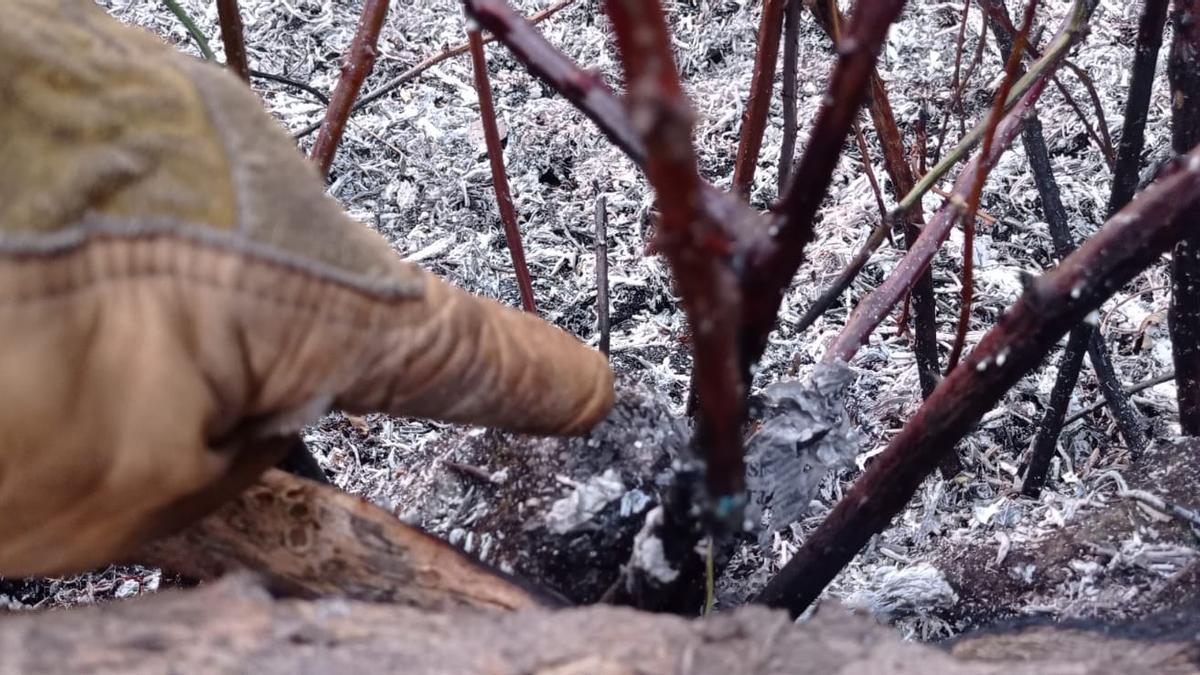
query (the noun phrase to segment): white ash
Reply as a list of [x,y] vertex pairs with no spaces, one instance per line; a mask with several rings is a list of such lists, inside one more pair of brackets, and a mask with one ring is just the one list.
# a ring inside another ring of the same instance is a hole
[[[679,571],[672,567],[666,556],[663,542],[657,533],[661,528],[664,518],[662,507],[656,507],[647,514],[643,528],[636,535],[629,564],[633,568],[639,570],[643,575],[664,584],[672,583],[679,576]],[[629,574],[627,578],[631,584],[635,575]]]
[[906,566],[881,566],[871,570],[862,587],[846,596],[843,601],[847,606],[868,611],[880,621],[895,622],[901,619],[921,619],[927,622],[933,622],[936,628],[926,625],[920,636],[924,640],[938,636],[935,631],[942,628],[941,622],[936,618],[938,611],[958,603],[958,597],[940,570],[927,562]]
[[[609,504],[630,494],[617,471],[610,469],[598,476],[592,476],[584,483],[575,485],[574,489],[566,496],[554,501],[544,519],[548,529],[558,534],[565,534],[572,531],[590,521]],[[623,514],[636,513],[623,503],[621,509]]]
[[[652,194],[640,173],[577,112],[529,75],[497,44],[488,49],[498,112],[507,130],[505,155],[542,316],[595,343],[591,212],[598,194],[608,196],[614,365],[669,397],[679,413],[690,370],[685,321],[661,260],[642,255]],[[486,160],[472,134],[478,115],[468,59],[460,56],[436,67],[353,118],[334,166],[334,193],[356,217],[379,228],[405,254],[470,290],[516,305],[519,297],[498,223]],[[928,480],[912,503],[829,589],[835,597],[873,588],[871,570],[895,565],[884,549],[920,562],[939,548],[975,545],[1004,531],[1015,549],[1043,531],[1046,505],[1096,501],[1112,489],[1095,480],[1104,471],[1125,471],[1130,463],[1106,411],[1088,416],[1064,431],[1048,490],[1038,503],[1013,493],[1014,474],[1048,399],[1056,368],[1046,365],[1022,380],[958,447],[967,471],[955,481]],[[442,459],[453,459],[453,427],[370,415],[359,429],[337,414],[305,436],[338,485],[445,533],[471,520],[491,498],[479,487],[455,509],[423,521],[421,498],[447,475]],[[879,216],[852,141],[845,146],[804,265],[788,295],[755,382],[762,387],[777,381],[798,361],[803,380],[856,303],[894,267],[902,252],[885,245],[839,303],[802,335],[792,329],[801,314],[858,249]],[[666,3],[684,78],[697,110],[696,144],[703,174],[727,188],[752,67],[760,4],[718,0]],[[1020,272],[1038,273],[1055,262],[1024,151],[1018,143],[991,173],[981,207],[999,222],[978,225],[977,296],[967,343],[974,344],[1013,298]],[[351,39],[362,2],[241,0],[251,66],[330,89],[337,80],[340,55]],[[920,107],[931,109],[931,146],[936,144],[947,102],[960,3],[911,3],[890,35],[879,65],[907,143]],[[846,400],[863,436],[863,461],[879,451],[921,403],[910,339],[889,318],[851,364],[858,374]],[[1100,319],[1122,382],[1139,382],[1172,368],[1166,322],[1169,288],[1165,264],[1145,271],[1101,308]],[[1051,88],[1037,107],[1075,237],[1087,237],[1103,220],[1111,174],[1062,96]],[[463,38],[463,16],[457,0],[396,1],[380,43],[381,56],[366,90]],[[1093,77],[1110,131],[1119,133],[1139,4],[1103,0],[1086,41],[1070,57]],[[550,41],[613,83],[619,83],[619,68],[598,1],[581,0],[540,26]],[[777,533],[769,550],[748,547],[736,555],[742,575],[766,574],[780,566],[856,475],[845,471],[822,485],[813,512]],[[810,130],[833,59],[828,40],[806,13],[802,22],[799,110],[801,146]],[[963,238],[957,232],[933,263],[942,353],[954,337]],[[101,0],[121,20],[149,27],[192,54],[195,47],[159,0]],[[255,81],[268,109],[292,130],[320,118],[324,106],[283,86]],[[1165,55],[1160,55],[1143,156],[1157,160],[1171,155]],[[967,128],[987,115],[1000,62],[990,37],[983,61],[963,93]],[[782,124],[776,95],[751,199],[760,208],[774,199]],[[1161,435],[1174,434],[1174,385],[1165,383],[1133,397]],[[974,509],[1004,498],[1024,506],[1016,523],[976,522]],[[182,2],[220,53],[215,6],[206,0]],[[1096,380],[1087,367],[1069,407],[1072,412],[1099,400]],[[889,205],[895,204],[870,123],[862,125]],[[1065,12],[1070,0],[1046,0],[1038,23],[1052,27]],[[967,60],[979,39],[979,9],[972,6],[964,52]],[[1072,74],[1058,78],[1089,111],[1087,93]],[[955,143],[961,126],[950,114],[945,148]],[[526,14],[543,8],[547,1],[514,2]],[[1078,609],[1050,599],[1053,610],[1064,616]],[[924,202],[927,214],[942,201],[932,194]]]

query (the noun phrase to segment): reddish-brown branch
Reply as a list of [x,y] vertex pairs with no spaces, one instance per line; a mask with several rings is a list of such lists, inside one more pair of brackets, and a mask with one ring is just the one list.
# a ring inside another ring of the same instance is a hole
[[[1096,143],[1110,169],[1114,169],[1116,156],[1108,130],[1102,104],[1093,82],[1084,70],[1069,60],[1064,60],[1063,66],[1073,72],[1087,92],[1092,102],[1097,119],[1099,134],[1091,124],[1082,108],[1057,76],[1052,80],[1069,105],[1073,109],[1089,137]],[[991,20],[997,22],[1000,32],[1007,35],[1014,35],[1017,31],[1010,18],[1006,9],[1000,11],[1000,5],[988,0],[980,3],[985,15]],[[1027,44],[1025,51],[1033,58],[1041,58],[1041,52],[1035,45]]]
[[[639,166],[645,167],[646,148],[622,101],[597,74],[584,70],[546,40],[529,21],[516,12],[503,0],[463,0],[467,12],[486,29],[496,36],[529,71],[556,90],[592,121],[603,134]],[[727,230],[729,238],[751,245],[753,241],[766,233],[767,229],[762,216],[735,197],[704,182],[701,189],[701,208],[706,218],[721,225]]]
[[342,74],[334,91],[321,128],[311,152],[311,157],[317,164],[323,177],[328,175],[353,104],[366,78],[372,70],[377,54],[377,41],[388,10],[388,0],[366,0],[355,35],[342,67]]
[[951,97],[948,105],[944,108],[941,121],[939,125],[939,136],[935,156],[940,157],[949,127],[949,117],[953,114],[958,115],[961,129],[960,134],[965,133],[965,124],[961,98],[965,86],[962,77],[962,58],[970,12],[971,0],[965,0],[961,11],[955,45],[954,58],[954,68],[950,85]]
[[[467,53],[470,47],[469,43],[465,42],[428,57],[407,70],[381,84],[369,93],[360,97],[351,108],[351,114],[357,112],[378,100],[405,83],[414,79],[434,66],[456,56]],[[530,16],[528,20],[532,26],[553,16],[575,2],[575,0],[562,0]],[[293,138],[300,139],[306,137],[320,128],[322,122],[315,122],[294,133]],[[494,34],[484,35],[484,45],[488,44],[496,40]]]
[[484,44],[480,29],[468,29],[468,41],[471,52],[475,86],[480,106],[481,119],[499,213],[513,264],[523,308],[532,314],[537,312],[531,279],[526,262],[515,208],[506,174],[502,148],[492,96]]
[[226,65],[231,69],[244,81],[249,85],[250,79],[250,74],[244,40],[244,31],[237,0],[217,0],[218,15],[226,59]]
[[[873,68],[867,105],[880,143],[884,165],[898,196],[908,194],[916,184],[914,172],[906,154],[903,141],[890,102],[885,83]],[[939,381],[940,373],[936,329],[936,306],[933,290],[932,271],[926,268],[910,291],[914,309],[914,345],[923,397],[927,397]],[[912,247],[924,225],[924,214],[919,208],[908,212],[894,214],[893,218],[904,234],[906,248]],[[836,27],[844,24],[844,19],[829,0],[817,0],[813,9],[814,15],[827,34],[832,38]],[[923,174],[926,146],[922,123],[917,145],[920,170]],[[845,281],[848,287],[853,278]]]
[[773,209],[776,215],[769,237],[759,239],[743,249],[744,265],[743,288],[745,298],[743,344],[744,362],[753,364],[764,350],[784,295],[803,260],[806,246],[813,236],[813,219],[827,190],[845,142],[865,97],[877,57],[883,46],[888,30],[903,8],[904,0],[878,0],[873,2],[861,2],[847,23],[837,46],[838,59],[830,78],[826,95],[811,133],[809,142],[784,194]]
[[860,301],[840,333],[824,356],[825,360],[849,361],[925,269],[961,214],[985,161],[987,166],[991,166],[1012,142],[1020,129],[1024,112],[1032,106],[1045,88],[1047,81],[1045,76],[1037,81],[1011,109],[997,128],[994,142],[988,157],[978,154],[964,167],[955,182],[952,197],[934,216],[887,279],[876,289]]
[[[876,176],[871,158],[870,151],[860,126],[856,123],[854,127],[854,132],[856,144],[860,152],[860,158],[864,173],[867,178],[880,211],[881,218],[886,219],[888,215],[888,210],[878,181]],[[890,227],[886,233],[890,235]]]
[[692,328],[694,353],[694,384],[699,400],[697,440],[706,462],[707,487],[718,518],[741,518],[737,502],[744,487],[744,477],[741,427],[744,418],[745,386],[738,354],[738,336],[740,297],[738,280],[730,262],[731,245],[718,223],[710,222],[699,208],[704,189],[691,140],[694,117],[678,77],[665,16],[657,0],[606,0],[606,6],[622,57],[631,113],[648,151],[646,173],[658,196],[661,217],[656,235],[658,249],[669,259]]
[[979,168],[967,200],[966,209],[962,216],[964,236],[961,301],[958,328],[948,359],[947,371],[956,367],[965,345],[966,334],[969,327],[974,292],[973,279],[975,218],[986,180],[994,164],[991,150],[997,128],[1004,115],[1004,108],[1010,92],[1019,75],[1021,61],[1036,12],[1038,0],[1028,0],[1021,29],[1016,35],[1014,46],[1006,65],[1005,77],[997,94],[987,123],[980,155],[986,163]]
[[[534,27],[503,0],[463,0],[468,13],[486,29],[494,34],[530,72],[553,88],[596,124],[602,133],[639,166],[646,167],[647,151],[639,132],[621,100],[598,75],[584,70],[546,40]],[[768,228],[764,217],[733,196],[702,182],[700,188],[700,209],[706,221],[722,228],[724,237],[747,249],[755,249],[758,241],[766,238]]]
[[[1196,232],[1200,221],[1200,208],[1194,208],[1187,214],[1191,231],[1174,249],[1172,259],[1172,288],[1169,322],[1175,368],[1181,429],[1185,435],[1200,436],[1200,235]],[[1174,0],[1174,35],[1168,63],[1168,75],[1171,87],[1173,148],[1179,153],[1200,140],[1200,0]]]
[[927,475],[984,414],[1028,371],[1036,366],[1062,335],[1190,231],[1192,224],[1187,213],[1200,202],[1200,147],[1184,158],[1185,169],[1159,181],[1109,221],[1106,226],[1058,266],[1031,284],[958,369],[954,369],[881,455],[877,457],[820,526],[808,536],[804,544],[757,598],[759,602],[786,608],[795,616],[802,612],[874,534],[882,530],[907,503]]
[[628,115],[622,102],[596,73],[583,70],[566,55],[546,41],[533,25],[502,0],[463,0],[466,11],[483,27],[497,37],[529,71],[549,84],[595,123],[602,133],[637,164],[644,167],[647,149]]
[[[881,146],[883,163],[898,196],[908,194],[915,184],[914,172],[906,154],[903,141],[890,103],[885,84],[877,71],[873,68],[867,105]],[[936,331],[936,308],[931,270],[926,269],[913,287],[911,294],[914,306],[914,346],[923,396],[927,397],[936,385],[940,377]],[[854,261],[814,305],[814,310],[823,305],[827,307],[846,289],[865,264],[878,244],[871,246],[870,238]],[[812,7],[814,16],[831,40],[846,21],[829,0],[817,0]],[[903,230],[906,248],[915,242],[924,224],[924,216],[920,209],[892,214],[892,221]],[[881,223],[872,235],[872,240],[882,227],[890,230],[890,225]],[[919,156],[922,167],[925,151],[921,142]],[[802,318],[801,325],[816,319],[816,316]],[[859,263],[858,258],[865,252],[868,257]]]
[[771,102],[785,8],[789,0],[764,0],[758,33],[757,49],[752,76],[749,96],[742,122],[733,178],[733,190],[744,197],[748,196],[752,188]]

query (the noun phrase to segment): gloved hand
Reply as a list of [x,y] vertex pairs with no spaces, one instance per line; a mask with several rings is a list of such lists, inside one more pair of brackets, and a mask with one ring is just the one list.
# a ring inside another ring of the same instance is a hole
[[603,417],[612,402],[612,379],[605,359],[562,331],[529,315],[468,294],[399,259],[382,237],[346,216],[324,193],[322,180],[244,85],[222,69],[181,55],[150,35],[117,23],[89,0],[0,0],[0,362],[0,576],[62,573],[112,561],[152,537],[175,531],[235,494],[280,458],[300,428],[334,407],[355,413],[376,411],[541,433],[579,433]]

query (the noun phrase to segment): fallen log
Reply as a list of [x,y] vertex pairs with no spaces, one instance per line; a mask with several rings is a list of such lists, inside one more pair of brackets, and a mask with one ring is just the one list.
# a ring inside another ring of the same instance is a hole
[[156,566],[194,579],[211,580],[236,570],[249,570],[263,574],[273,588],[303,597],[334,597],[405,604],[427,609],[463,606],[508,610],[565,604],[560,599],[477,561],[447,543],[397,519],[394,515],[364,500],[334,488],[273,469],[239,497],[177,535],[147,544],[134,557],[135,562]]
[[605,606],[548,611],[540,608],[512,613],[483,612],[461,607],[433,613],[411,607],[331,599],[313,601],[274,598],[250,577],[241,575],[195,590],[165,592],[157,596],[75,610],[11,615],[0,618],[0,673],[157,673],[162,672],[263,673],[397,672],[421,674],[465,673],[561,675],[787,673],[951,673],[1013,675],[1040,673],[1150,673],[1195,672],[1196,629],[1174,631],[1160,639],[1136,639],[1132,634],[1043,628],[1029,632],[984,634],[957,643],[951,654],[934,647],[904,642],[892,631],[829,604],[804,624],[793,625],[785,613],[754,606],[694,621]]

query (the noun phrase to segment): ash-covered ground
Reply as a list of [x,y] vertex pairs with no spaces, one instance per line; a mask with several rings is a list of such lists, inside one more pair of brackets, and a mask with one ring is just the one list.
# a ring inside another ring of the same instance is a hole
[[[600,195],[608,198],[613,367],[660,396],[671,415],[680,416],[690,370],[686,323],[662,260],[644,255],[654,195],[639,171],[578,112],[524,70],[499,44],[487,49],[507,164],[541,315],[593,344],[597,344],[593,207]],[[1018,496],[1019,470],[1054,381],[1057,353],[1016,387],[960,446],[965,470],[953,480],[930,479],[909,507],[833,584],[828,595],[880,609],[912,636],[929,639],[950,635],[973,623],[947,581],[957,551],[1008,549],[1044,539],[1116,501],[1114,475],[1137,473],[1106,411],[1086,415],[1063,432],[1048,491],[1037,501]],[[356,218],[383,231],[402,255],[477,293],[518,306],[517,287],[496,210],[468,57],[458,56],[435,66],[352,118],[332,172],[331,191]],[[486,435],[417,420],[331,415],[305,437],[335,483],[480,553],[489,503],[505,489],[483,490],[477,483],[497,470],[468,438]],[[791,327],[864,241],[880,215],[855,146],[848,142],[820,214],[816,237],[784,307],[755,384],[768,386],[794,367],[803,380],[858,300],[889,272],[902,253],[885,244],[840,303],[802,335]],[[667,1],[678,60],[698,117],[695,138],[703,175],[727,189],[751,73],[761,4],[728,0]],[[1022,290],[1022,273],[1036,274],[1053,264],[1051,243],[1024,151],[1018,143],[995,168],[987,184],[976,245],[976,303],[967,345],[973,344]],[[1116,555],[1089,549],[1060,561],[1062,581],[1036,601],[1009,598],[1014,613],[1118,617],[1135,596],[1161,592],[1196,560],[1189,545],[1139,564],[1159,541],[1156,525],[1138,522],[1123,531]],[[251,68],[292,78],[328,93],[338,80],[340,57],[352,37],[362,2],[241,0]],[[921,107],[931,112],[931,152],[944,126],[948,149],[960,134],[960,120],[947,111],[961,3],[912,3],[892,31],[879,65],[908,143]],[[881,327],[851,365],[858,372],[848,400],[862,436],[859,465],[878,452],[921,404],[912,344],[892,319]],[[1135,384],[1172,368],[1166,321],[1169,287],[1165,263],[1141,275],[1103,306],[1100,320],[1123,383]],[[1111,181],[1109,166],[1062,95],[1051,87],[1038,108],[1059,185],[1077,238],[1085,238],[1101,223]],[[381,40],[379,58],[366,90],[464,39],[465,18],[455,0],[394,0]],[[1119,133],[1140,4],[1103,0],[1085,42],[1070,58],[1093,78],[1108,130]],[[551,42],[619,88],[619,66],[598,0],[579,0],[539,26]],[[767,551],[748,546],[735,557],[725,580],[727,591],[781,566],[855,476],[847,471],[826,482],[810,515],[774,536]],[[800,43],[800,150],[820,102],[833,58],[828,40],[806,12]],[[943,358],[952,340],[958,304],[962,235],[956,231],[934,264]],[[189,53],[199,54],[182,25],[159,0],[101,0],[119,19],[151,29]],[[122,569],[59,582],[60,597],[40,597],[42,605],[136,592],[121,574],[152,590],[147,571]],[[270,111],[292,131],[320,119],[325,107],[309,94],[260,79],[253,83]],[[986,115],[1003,69],[989,33],[981,63],[964,89],[966,128]],[[775,198],[782,125],[778,83],[751,202],[763,209]],[[1146,164],[1169,157],[1169,112],[1163,48],[1147,130]],[[1172,383],[1133,396],[1161,440],[1177,436]],[[214,2],[190,0],[181,3],[221,54]],[[1065,0],[1047,0],[1038,14],[1047,40],[1070,5]],[[991,573],[1032,579],[1051,572],[1026,561],[1019,570],[997,554]],[[1095,379],[1086,368],[1069,410],[1080,410],[1099,400]],[[1098,119],[1078,78],[1064,71],[1059,78],[1096,126]],[[973,7],[965,35],[964,64],[980,39],[981,16]],[[871,124],[863,123],[876,175],[885,176]],[[528,15],[549,5],[545,0],[515,2]],[[8,595],[15,605],[38,603],[13,589]],[[933,194],[924,201],[927,214],[941,204]],[[479,468],[479,477],[463,476],[463,465]]]

